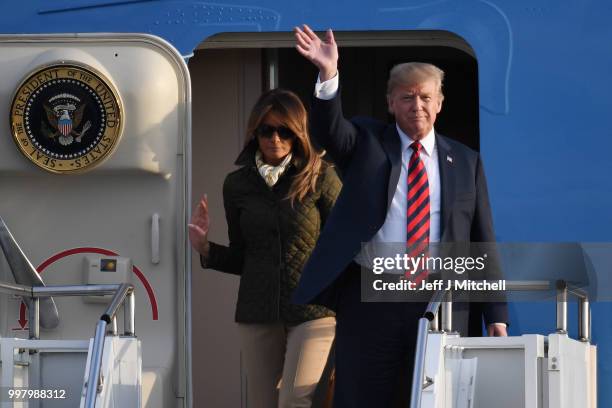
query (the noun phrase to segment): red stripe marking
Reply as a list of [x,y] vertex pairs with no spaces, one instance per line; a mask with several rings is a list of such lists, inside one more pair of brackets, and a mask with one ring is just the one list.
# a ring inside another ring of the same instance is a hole
[[420,162],[413,171],[408,173],[408,184],[412,183],[417,177],[418,176],[422,174],[422,175],[427,176],[427,172],[424,169],[424,165]]
[[[408,217],[410,217],[410,213],[414,211],[425,199],[425,198],[429,197],[429,193],[428,189],[426,189],[417,200],[413,202],[411,206],[408,209],[407,213]],[[430,205],[426,206],[429,207],[429,206]]]
[[408,231],[412,230],[429,212],[429,210],[428,206],[424,206],[418,214],[417,213],[415,217],[408,225]]
[[[414,196],[425,183],[427,183],[427,176],[425,172],[421,178],[420,178],[416,184],[412,185],[409,186],[409,191],[407,196],[409,201],[413,196]],[[424,191],[428,192],[428,188]]]
[[[93,247],[81,247],[77,248],[74,248],[63,251],[52,256],[41,263],[36,269],[40,275],[48,266],[65,257],[82,253],[92,253],[110,256],[119,256],[119,254],[115,252],[106,249]],[[155,294],[153,288],[145,276],[139,268],[133,265],[133,272],[138,278],[140,280],[146,291],[150,302],[153,320],[158,320],[158,307]]]
[[408,183],[411,183],[421,172],[424,167],[424,164],[421,162],[419,162],[414,169],[410,172],[409,171],[408,179]]
[[410,243],[418,242],[424,233],[429,231],[429,220],[423,224],[417,231],[411,234],[407,241]]

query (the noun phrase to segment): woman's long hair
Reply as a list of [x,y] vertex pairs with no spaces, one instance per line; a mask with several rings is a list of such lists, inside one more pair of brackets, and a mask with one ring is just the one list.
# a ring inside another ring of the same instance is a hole
[[296,199],[301,202],[308,193],[316,190],[316,183],[321,171],[323,162],[320,155],[315,150],[310,141],[308,126],[307,112],[299,97],[290,91],[281,89],[273,89],[262,94],[259,98],[252,110],[247,125],[247,131],[245,146],[257,142],[255,134],[256,130],[268,113],[273,112],[282,120],[282,124],[288,128],[296,135],[292,147],[292,161],[298,172],[294,177],[288,194],[286,198],[290,200],[292,205]]

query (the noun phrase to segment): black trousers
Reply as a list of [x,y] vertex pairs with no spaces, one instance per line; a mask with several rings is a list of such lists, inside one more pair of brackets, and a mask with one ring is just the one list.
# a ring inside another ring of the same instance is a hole
[[337,325],[335,342],[336,386],[334,396],[334,408],[382,408],[400,406],[407,407],[409,402],[418,320],[422,316],[427,304],[422,302],[386,303],[361,303],[360,282],[360,267],[354,262],[344,272],[339,283],[336,310]]

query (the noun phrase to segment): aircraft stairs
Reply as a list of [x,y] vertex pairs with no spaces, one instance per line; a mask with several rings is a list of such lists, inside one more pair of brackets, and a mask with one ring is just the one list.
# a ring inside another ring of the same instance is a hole
[[[21,297],[28,307],[29,339],[0,337],[0,407],[40,408],[61,407],[109,408],[114,407],[140,407],[142,368],[140,340],[135,337],[134,322],[135,300],[133,286],[126,284],[45,286],[40,277],[19,247],[0,217],[0,245],[15,279],[15,283],[0,282],[0,293]],[[52,339],[40,339],[39,328],[54,329],[59,325],[59,315],[53,296],[99,296],[112,296],[110,302],[96,324],[94,337],[88,340]],[[123,332],[119,334],[117,323],[117,313],[123,305]]]
[[[0,292],[21,297],[28,305],[29,339],[0,337],[0,408],[9,407],[31,408],[68,407],[100,408],[141,406],[142,360],[140,340],[135,337],[134,320],[135,302],[134,289],[130,284],[46,286],[0,217],[0,245],[16,283],[0,282]],[[559,280],[556,284],[556,332],[546,336],[533,334],[505,337],[460,337],[452,328],[452,292],[445,290],[436,291],[424,315],[419,321],[410,408],[597,408],[596,347],[590,343],[591,316],[588,295],[581,289]],[[110,302],[96,324],[94,337],[88,340],[40,339],[39,327],[54,329],[60,322],[53,296],[95,296],[112,295]],[[568,337],[568,296],[575,296],[578,300],[578,340]],[[550,282],[506,282],[506,289],[517,291],[550,290]],[[124,312],[122,334],[118,331],[117,316],[121,306]]]
[[[554,290],[556,294],[556,332],[546,335],[529,334],[520,336],[498,337],[461,337],[452,330],[452,292],[440,290],[435,293],[419,323],[410,408],[595,408],[597,404],[596,346],[590,344],[590,330],[591,318],[588,296],[584,291],[563,281],[556,282],[556,288],[549,282],[507,281],[506,288],[513,291]],[[578,309],[578,340],[568,337],[567,322],[568,295],[577,297]]]

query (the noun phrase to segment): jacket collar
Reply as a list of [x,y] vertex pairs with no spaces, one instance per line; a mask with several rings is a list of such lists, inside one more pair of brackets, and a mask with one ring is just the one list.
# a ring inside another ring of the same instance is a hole
[[257,149],[257,144],[256,139],[252,139],[243,149],[238,156],[235,161],[235,165],[242,166],[248,166],[250,165],[255,166],[255,153]]

